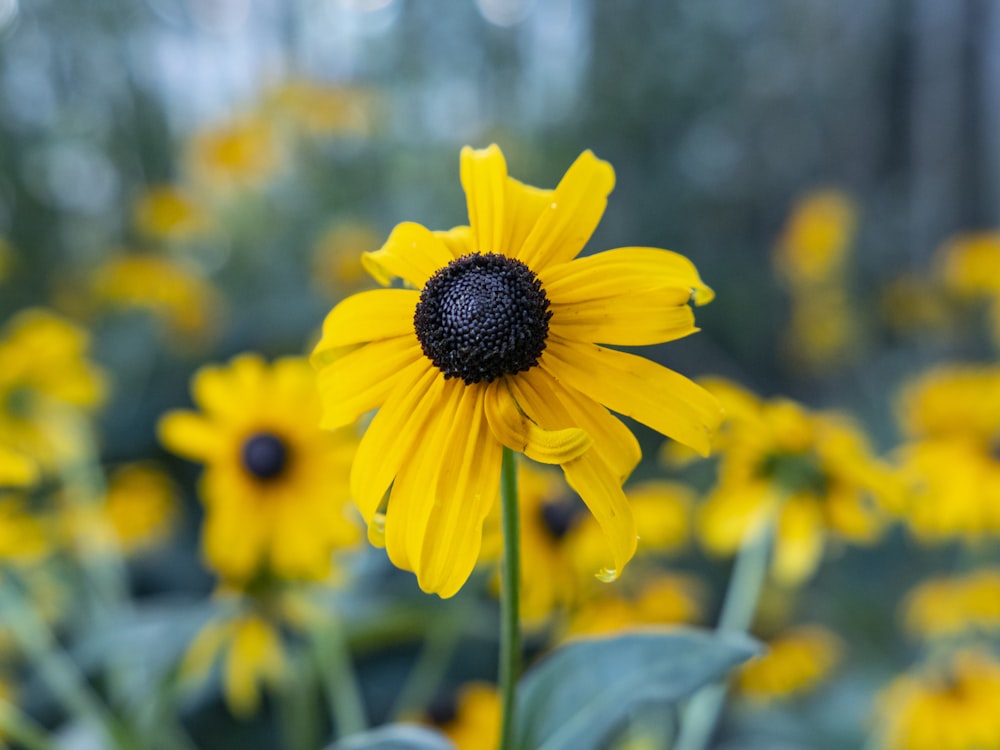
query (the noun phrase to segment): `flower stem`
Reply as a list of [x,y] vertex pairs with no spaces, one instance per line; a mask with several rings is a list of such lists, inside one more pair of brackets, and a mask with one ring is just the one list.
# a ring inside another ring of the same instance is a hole
[[356,673],[353,666],[351,650],[347,640],[342,621],[337,618],[332,619],[314,634],[313,646],[316,660],[325,688],[331,714],[334,720],[338,738],[362,732],[368,727],[366,711]]
[[[769,513],[755,533],[747,533],[740,548],[732,570],[717,628],[721,632],[747,632],[752,623],[767,574],[769,559],[774,537],[774,515]],[[727,690],[725,681],[702,687],[692,698],[682,711],[680,731],[673,750],[702,750],[707,747],[724,704]]]
[[520,568],[519,503],[517,485],[517,466],[515,452],[504,446],[501,473],[502,522],[504,550],[502,568],[501,595],[501,618],[499,676],[502,712],[499,750],[512,750],[515,707],[515,690],[520,664],[519,596]]

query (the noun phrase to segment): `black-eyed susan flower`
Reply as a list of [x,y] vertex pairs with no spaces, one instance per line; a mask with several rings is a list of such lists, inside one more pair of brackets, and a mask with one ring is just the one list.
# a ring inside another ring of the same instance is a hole
[[116,255],[96,268],[90,278],[90,293],[98,309],[146,311],[164,323],[171,333],[186,340],[209,338],[221,311],[220,297],[210,283],[194,269],[182,263],[159,255],[142,253]]
[[911,636],[921,640],[956,637],[975,632],[988,633],[1000,632],[1000,568],[985,568],[960,576],[930,578],[915,587],[907,594],[902,610],[904,625]]
[[706,303],[713,295],[687,259],[665,250],[632,247],[576,258],[601,217],[615,179],[612,168],[589,152],[583,152],[553,191],[529,187],[509,177],[502,152],[495,145],[483,150],[462,149],[461,178],[467,199],[470,226],[437,233],[411,222],[397,226],[382,249],[364,256],[365,267],[383,284],[399,277],[411,287],[362,292],[345,299],[330,312],[313,356],[324,404],[323,427],[337,429],[378,408],[363,437],[351,471],[352,494],[376,541],[383,542],[394,565],[414,571],[423,590],[451,597],[467,579],[479,555],[483,523],[497,499],[503,445],[540,462],[561,465],[568,482],[600,522],[611,548],[603,575],[613,579],[633,555],[637,543],[634,520],[621,486],[641,456],[636,438],[611,411],[630,416],[668,436],[707,453],[712,432],[720,420],[720,407],[709,393],[677,373],[646,359],[599,345],[645,345],[677,339],[696,331],[689,302]]
[[165,184],[151,186],[139,196],[133,209],[135,226],[143,235],[153,239],[169,242],[190,240],[205,233],[211,224],[210,219],[206,211],[196,196],[179,186]]
[[205,366],[192,380],[192,395],[201,412],[177,411],[166,414],[160,422],[160,439],[172,452],[206,464],[199,491],[206,508],[203,549],[207,562],[228,581],[244,582],[264,573],[283,579],[321,580],[330,573],[332,552],[359,539],[360,530],[348,500],[348,470],[355,446],[353,437],[343,431],[331,433],[319,430],[316,423],[320,407],[314,376],[306,360],[289,356],[268,364],[258,355],[246,354],[234,358],[227,366]]
[[12,318],[0,333],[0,443],[38,462],[43,468],[52,464],[58,454],[64,454],[73,448],[66,443],[74,437],[55,427],[54,422],[64,409],[79,414],[89,414],[101,404],[105,395],[105,377],[99,368],[88,359],[89,335],[82,328],[47,310],[37,308],[23,311]]
[[995,342],[1000,343],[1000,230],[993,230],[960,234],[946,241],[938,251],[938,269],[946,288],[963,301],[985,301],[988,306],[988,318]]
[[426,714],[426,721],[447,736],[457,750],[496,750],[501,717],[500,697],[496,686],[486,682],[471,682],[463,685],[452,695],[443,696],[432,703]]
[[697,522],[700,538],[710,552],[726,555],[736,553],[747,534],[759,533],[766,518],[774,519],[776,533],[771,572],[780,583],[799,584],[814,572],[830,539],[844,539],[861,545],[877,540],[898,502],[899,488],[893,472],[871,454],[865,435],[842,414],[812,412],[788,399],[761,400],[738,385],[716,378],[705,384],[725,405],[729,418],[716,443],[721,455],[717,482],[699,509]]
[[780,274],[794,287],[825,282],[841,273],[854,236],[857,220],[857,211],[854,202],[848,194],[836,188],[823,188],[804,194],[793,207],[774,250],[774,263]]
[[967,650],[958,652],[943,662],[929,664],[896,678],[880,696],[876,708],[878,747],[886,750],[1000,750],[1000,663],[987,651]]
[[1000,461],[996,452],[1000,441],[1000,366],[945,365],[927,372],[904,388],[898,407],[900,422],[910,441],[898,452],[907,487],[904,517],[908,527],[919,541],[930,543],[957,539],[968,543],[1000,535]]
[[754,702],[761,703],[791,698],[812,691],[830,676],[839,661],[843,648],[842,640],[829,629],[816,625],[799,625],[785,630],[776,636],[765,641],[765,652],[751,660],[738,671],[735,678],[735,687],[740,696]]
[[281,169],[286,160],[286,148],[276,126],[267,118],[256,116],[242,116],[196,133],[189,145],[188,160],[194,180],[210,189],[225,191],[235,189],[252,189],[261,187]]

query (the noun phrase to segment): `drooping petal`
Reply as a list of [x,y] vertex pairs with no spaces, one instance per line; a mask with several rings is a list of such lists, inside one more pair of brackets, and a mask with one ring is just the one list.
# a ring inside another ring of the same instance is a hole
[[[324,322],[322,336],[310,357],[314,365],[324,364],[342,348],[364,343],[408,335],[414,338],[413,317],[420,294],[416,290],[393,289],[379,289],[360,292],[344,299],[329,312]],[[328,357],[325,352],[334,352]]]
[[562,466],[568,484],[577,492],[597,521],[610,546],[613,565],[598,573],[601,580],[611,580],[617,577],[634,554],[637,546],[638,538],[632,510],[618,480],[596,451],[591,451]]
[[413,363],[400,373],[394,388],[369,425],[360,442],[351,470],[351,494],[366,523],[371,524],[386,491],[395,477],[404,458],[411,454],[415,445],[423,439],[422,431],[431,413],[436,409],[444,386],[444,375],[425,358]]
[[475,251],[483,253],[504,253],[506,219],[505,212],[505,197],[507,174],[506,162],[498,146],[494,144],[485,149],[473,149],[465,146],[461,152],[460,177],[466,195],[469,219]]
[[613,189],[615,180],[613,168],[588,150],[581,154],[566,173],[555,190],[547,210],[543,211],[516,256],[537,274],[550,266],[570,261],[577,256],[589,239],[600,220],[606,207],[607,197]]
[[434,409],[430,412],[420,432],[419,443],[415,443],[400,466],[390,494],[384,523],[386,552],[396,567],[416,572],[425,539],[424,534],[428,517],[436,504],[449,501],[437,492],[438,479],[444,464],[451,459],[446,453],[449,431],[456,425],[464,384],[456,379],[446,379],[441,375],[442,390],[435,399]]
[[323,413],[320,425],[323,429],[332,429],[352,423],[363,414],[382,405],[394,386],[398,375],[411,363],[424,357],[419,344],[415,336],[408,335],[371,343],[342,356],[317,371],[317,383],[323,406]]
[[489,385],[484,398],[484,407],[490,428],[498,441],[513,450],[523,453],[533,460],[549,464],[561,464],[580,456],[591,447],[592,439],[586,432],[576,427],[554,430],[544,429],[528,417],[518,406],[510,392],[504,379],[500,379]]
[[584,393],[615,412],[633,418],[667,436],[693,448],[703,455],[709,454],[711,436],[721,422],[723,414],[718,402],[708,391],[677,373],[642,357],[580,342],[568,342],[550,333],[547,346],[539,363],[557,379]]
[[693,312],[686,300],[680,301],[663,292],[634,292],[626,296],[565,304],[553,302],[550,307],[551,312],[550,331],[570,340],[626,346],[638,346],[656,344],[678,339],[700,330],[695,325]]
[[715,294],[701,279],[693,263],[684,256],[668,250],[646,247],[627,247],[605,251],[547,268],[544,274],[544,287],[550,298],[563,304],[593,300],[626,297],[631,293],[659,291],[687,298],[692,295],[696,305],[707,304]]
[[160,442],[171,451],[184,457],[203,461],[207,461],[219,455],[227,447],[225,437],[214,422],[195,412],[183,411],[170,411],[159,420],[158,431]]
[[483,402],[487,389],[481,385],[464,388],[463,398],[447,446],[448,457],[439,480],[438,492],[442,501],[434,505],[427,520],[418,568],[418,579],[422,588],[447,598],[455,594],[468,578],[477,561],[482,544],[483,524],[498,497],[502,449],[488,426]]
[[584,430],[594,441],[594,449],[599,453],[621,484],[629,476],[641,459],[641,451],[638,441],[626,425],[603,406],[584,394],[557,381],[541,367],[535,367],[510,379],[511,388],[516,401],[530,417],[547,429],[556,430],[574,426]]
[[395,278],[399,278],[420,289],[435,272],[449,263],[453,257],[448,247],[439,235],[420,225],[412,222],[404,222],[395,227],[384,245],[378,251],[362,253],[362,265],[375,280],[384,285],[388,285]]

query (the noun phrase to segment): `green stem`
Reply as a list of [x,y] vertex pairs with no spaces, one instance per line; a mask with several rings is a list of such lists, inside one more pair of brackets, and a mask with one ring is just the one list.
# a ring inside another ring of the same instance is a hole
[[520,567],[519,501],[518,497],[516,456],[512,450],[504,446],[501,474],[502,523],[504,551],[503,556],[501,590],[501,615],[499,677],[502,713],[499,750],[512,750],[515,713],[515,691],[520,665],[519,593]]
[[56,745],[46,737],[44,730],[14,704],[0,700],[0,743],[5,739],[13,740],[18,746],[22,746],[27,750],[56,750]]
[[[717,628],[719,632],[748,632],[753,620],[767,574],[770,555],[774,537],[774,513],[762,520],[762,528],[756,533],[747,534],[737,555],[724,600]],[[691,699],[683,710],[680,731],[673,750],[702,750],[707,747],[725,702],[727,687],[725,681],[703,687]]]
[[332,619],[326,626],[314,634],[313,645],[316,660],[329,702],[329,709],[335,723],[338,738],[365,731],[368,725],[367,716],[358,681],[352,662],[352,656],[342,623],[336,619]]
[[441,684],[458,643],[459,637],[469,616],[469,608],[460,596],[454,608],[449,608],[445,615],[432,621],[419,654],[390,712],[393,721],[401,721],[422,714],[427,708]]

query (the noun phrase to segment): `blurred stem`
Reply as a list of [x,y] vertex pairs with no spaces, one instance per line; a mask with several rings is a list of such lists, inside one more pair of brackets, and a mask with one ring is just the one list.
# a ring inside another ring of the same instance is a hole
[[501,615],[499,677],[502,713],[499,750],[511,750],[513,746],[513,730],[515,722],[515,692],[520,664],[519,596],[520,568],[519,503],[517,485],[517,470],[516,455],[511,449],[503,447],[501,480],[502,522],[504,551],[503,556],[501,590]]
[[368,725],[366,712],[359,685],[352,661],[352,656],[343,624],[338,618],[332,617],[326,626],[313,633],[313,650],[329,703],[329,709],[335,723],[338,738],[365,731]]
[[444,616],[433,622],[414,665],[390,712],[395,722],[423,713],[432,700],[442,681],[455,649],[461,632],[467,618],[468,607],[463,605],[464,599],[456,598],[455,606],[448,609]]
[[83,723],[94,728],[105,738],[104,746],[111,748],[131,748],[135,747],[123,725],[118,723],[91,689],[73,661],[60,648],[47,624],[35,611],[29,602],[22,597],[9,577],[0,579],[0,618],[5,623],[12,638],[27,658],[33,662],[41,679],[56,698]]
[[311,750],[319,746],[318,699],[316,691],[316,668],[304,655],[298,655],[292,662],[290,677],[283,680],[282,688],[278,696],[278,709],[283,736],[288,750]]
[[[742,543],[734,564],[717,626],[719,632],[748,632],[752,624],[761,592],[766,578],[774,539],[777,508],[762,519],[761,526],[756,533],[748,533]],[[725,681],[700,688],[682,711],[680,731],[673,750],[704,750],[708,745],[725,702],[727,687]]]
[[56,745],[50,741],[42,728],[14,704],[0,700],[0,742],[8,739],[26,750],[56,750]]

